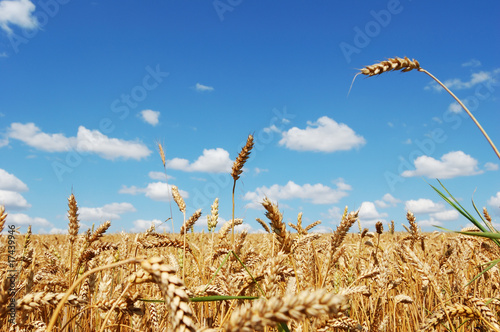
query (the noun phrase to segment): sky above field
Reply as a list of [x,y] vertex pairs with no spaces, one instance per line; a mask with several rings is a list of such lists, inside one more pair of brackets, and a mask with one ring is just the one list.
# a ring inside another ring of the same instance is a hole
[[[160,230],[171,232],[173,217],[174,231],[178,233],[184,218],[171,198],[170,185],[177,185],[187,205],[187,218],[199,208],[203,213],[194,230],[207,232],[207,217],[215,197],[219,198],[219,226],[231,218],[233,181],[229,172],[249,133],[254,135],[255,146],[235,190],[235,214],[251,232],[263,231],[254,218],[266,219],[261,203],[265,196],[278,203],[286,223],[296,223],[299,211],[303,213],[303,226],[320,219],[323,223],[315,229],[328,232],[336,229],[345,207],[359,212],[361,226],[373,229],[376,221],[395,222],[397,232],[403,230],[407,210],[413,211],[423,231],[436,231],[435,225],[457,230],[469,224],[431,189],[438,178],[469,211],[472,197],[478,208],[487,207],[495,222],[500,222],[500,161],[473,122],[451,97],[422,72],[393,72],[374,77],[358,76],[348,94],[354,76],[360,68],[389,58],[408,56],[441,80],[465,102],[496,144],[500,144],[500,35],[500,2],[444,1],[253,1],[231,0],[201,1],[137,1],[1,0],[0,11],[0,205],[6,206],[7,222],[25,229],[31,224],[34,233],[67,233],[67,199],[73,192],[78,202],[82,231],[111,219],[111,232],[138,232],[155,223]],[[166,159],[166,174],[158,150],[158,141],[164,146]]]

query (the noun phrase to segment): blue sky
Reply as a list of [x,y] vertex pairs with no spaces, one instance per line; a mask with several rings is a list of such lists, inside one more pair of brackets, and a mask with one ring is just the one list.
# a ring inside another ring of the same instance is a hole
[[[176,233],[182,225],[182,215],[170,198],[169,184],[178,186],[186,202],[188,216],[200,207],[203,213],[196,230],[206,229],[206,217],[216,196],[220,201],[220,224],[231,217],[231,166],[249,134],[255,135],[256,145],[236,187],[236,217],[242,218],[250,231],[262,230],[254,218],[265,218],[259,203],[265,195],[279,204],[286,222],[295,222],[300,211],[305,225],[321,219],[320,231],[335,230],[345,206],[360,211],[361,226],[373,229],[374,222],[394,220],[399,231],[409,208],[425,231],[435,231],[434,224],[457,230],[467,223],[428,187],[439,178],[468,209],[472,196],[479,207],[486,206],[497,223],[500,213],[499,160],[478,129],[454,101],[422,72],[389,73],[373,78],[358,77],[347,97],[352,79],[360,68],[394,56],[413,58],[448,85],[468,105],[494,141],[499,145],[500,35],[499,2],[439,1],[306,2],[302,1],[135,1],[1,0],[0,7],[0,201],[9,213],[8,222],[25,228],[31,223],[34,232],[51,233],[67,231],[67,198],[73,191],[79,204],[82,230],[111,219],[113,231],[141,231],[153,223],[170,232],[171,204]],[[167,161],[168,186],[156,143],[163,143]]]

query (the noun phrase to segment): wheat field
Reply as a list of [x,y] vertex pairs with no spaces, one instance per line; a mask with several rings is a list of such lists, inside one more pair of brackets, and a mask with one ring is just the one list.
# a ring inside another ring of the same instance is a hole
[[[375,233],[359,228],[357,213],[346,211],[336,231],[331,234],[314,234],[315,223],[304,227],[300,213],[295,224],[285,225],[277,205],[266,198],[263,203],[267,220],[259,220],[266,234],[236,233],[233,247],[230,237],[232,222],[226,222],[218,232],[173,234],[158,233],[152,228],[141,234],[105,234],[111,223],[106,222],[93,231],[78,233],[78,208],[74,195],[69,198],[69,226],[67,235],[34,235],[29,233],[12,237],[3,234],[0,241],[1,252],[0,321],[3,331],[110,331],[313,331],[498,331],[497,309],[500,302],[496,298],[500,285],[499,270],[494,267],[469,284],[473,278],[484,269],[484,264],[497,258],[500,250],[485,239],[469,236],[441,233],[421,234],[411,211],[406,215],[406,233],[394,232],[394,223],[387,225],[377,224]],[[13,237],[17,245],[13,263],[8,248]],[[218,207],[214,204],[208,220],[216,220]],[[2,228],[8,226],[8,215],[2,210]],[[17,271],[14,280],[9,278],[11,269]],[[14,310],[10,304],[12,299],[16,300]]]

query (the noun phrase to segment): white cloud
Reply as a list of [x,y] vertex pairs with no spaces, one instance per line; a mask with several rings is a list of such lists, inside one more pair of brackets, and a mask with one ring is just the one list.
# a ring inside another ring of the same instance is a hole
[[9,173],[3,169],[0,169],[0,190],[4,190],[17,192],[21,192],[28,191],[28,189],[27,185],[15,176],[13,174]]
[[345,150],[349,150],[353,148],[357,148],[365,144],[365,139],[361,136],[357,135],[351,128],[344,124],[340,124],[324,115],[315,122],[308,122],[306,129],[301,129],[294,127],[282,133],[282,138],[278,143],[292,150],[324,152],[331,152]]
[[207,91],[210,92],[214,90],[214,88],[210,86],[208,86],[198,83],[196,83],[195,89],[197,90],[195,91],[203,92]]
[[66,234],[68,233],[68,229],[63,229],[54,227],[49,230],[48,234]]
[[430,214],[431,218],[442,221],[446,221],[457,220],[459,217],[459,213],[458,211],[454,209],[449,209],[451,210],[446,210]]
[[378,207],[382,208],[386,208],[392,206],[396,206],[399,202],[400,204],[401,200],[394,198],[391,194],[387,193],[382,198],[382,200],[376,200],[375,203]]
[[17,192],[13,191],[5,190],[0,190],[0,204],[5,206],[6,210],[24,210],[30,208],[31,206],[22,195]]
[[475,59],[471,59],[470,61],[463,63],[462,62],[462,67],[476,67],[481,66],[481,62],[479,60]]
[[409,200],[405,202],[405,206],[406,210],[410,211],[415,214],[424,214],[440,212],[444,211],[445,209],[444,205],[441,203],[436,203],[429,199],[420,198],[422,199],[414,200]]
[[440,161],[428,156],[419,156],[414,162],[416,170],[406,170],[400,175],[404,177],[425,176],[431,178],[435,178],[446,179],[461,176],[469,176],[483,173],[483,171],[478,169],[478,161],[461,151],[453,151],[442,156]]
[[157,232],[170,232],[170,228],[167,223],[164,222],[158,219],[148,220],[138,219],[133,222],[134,227],[130,230],[135,233],[143,232],[151,227],[153,223]]
[[[495,70],[491,72],[483,71],[472,73],[468,81],[464,81],[458,78],[455,78],[444,81],[443,84],[447,86],[450,89],[454,90],[468,89],[482,83],[488,83],[492,84],[496,82],[495,78],[497,71]],[[433,82],[424,88],[427,89],[433,88],[436,91],[443,91],[444,89],[439,85],[435,82]]]
[[490,207],[490,213],[500,216],[500,191],[498,192],[497,192],[495,196],[490,197],[487,201],[487,202]]
[[[124,185],[119,191],[118,193],[135,195],[139,194],[143,194],[147,197],[153,200],[158,201],[165,201],[167,202],[171,200],[171,185],[164,182],[156,182],[150,183],[145,188],[141,188],[134,186],[128,187]],[[189,193],[183,190],[179,189],[180,195],[185,199],[189,198]]]
[[380,221],[385,222],[388,215],[387,213],[382,213],[378,212],[373,202],[366,201],[361,204],[361,205],[359,209],[359,213],[358,215],[360,222],[363,226],[368,226],[373,225],[378,221]]
[[167,167],[171,169],[175,169],[187,172],[198,172],[219,173],[230,172],[233,162],[229,156],[229,152],[221,148],[217,148],[215,149],[204,149],[202,155],[195,161],[191,163],[186,159],[179,158],[175,158],[167,161]]
[[9,138],[11,138],[19,140],[30,146],[43,151],[52,152],[60,152],[69,151],[74,144],[73,140],[66,137],[62,134],[48,134],[44,133],[33,123],[22,124],[20,123],[12,123],[7,132]]
[[459,113],[463,111],[463,108],[456,102],[454,102],[449,105],[448,110],[453,113]]
[[36,217],[34,218],[22,213],[14,214],[13,215],[12,213],[8,215],[9,224],[13,224],[17,226],[25,226],[29,225],[36,226],[42,226],[47,227],[52,225],[48,220],[44,218]]
[[80,126],[78,130],[77,139],[77,150],[81,152],[90,152],[95,153],[105,159],[113,160],[117,158],[130,159],[128,158],[139,160],[148,156],[151,152],[143,143],[128,141],[115,138],[110,138],[96,130],[89,130],[82,126]]
[[160,112],[151,110],[144,110],[140,112],[140,114],[143,120],[144,121],[149,124],[153,126],[156,126],[159,122],[159,120]]
[[256,189],[255,191],[246,193],[242,199],[250,201],[252,202],[246,205],[248,208],[257,208],[265,197],[267,197],[273,201],[300,199],[305,201],[309,201],[313,204],[330,204],[337,203],[342,198],[348,195],[347,190],[351,190],[351,187],[340,180],[337,184],[337,188],[333,188],[319,183],[313,185],[309,184],[299,185],[290,180],[286,185],[283,186],[275,184],[270,187],[263,186]]
[[0,148],[8,145],[9,143],[8,137],[0,137]]
[[129,141],[108,137],[97,130],[90,130],[80,126],[76,137],[67,137],[63,134],[59,133],[55,134],[48,134],[43,132],[33,123],[22,124],[13,122],[7,132],[8,137],[19,140],[30,146],[42,151],[53,152],[65,152],[74,149],[81,153],[94,153],[105,159],[113,160],[118,158],[139,160],[148,156],[151,152],[145,145],[139,142]]
[[490,171],[495,171],[499,169],[499,165],[491,162],[489,162],[485,163],[485,167],[484,165],[485,170]]
[[268,169],[264,169],[256,167],[254,169],[255,174],[257,175],[261,173],[267,172],[269,171]]
[[9,25],[19,26],[19,27],[27,29],[33,29],[38,27],[37,19],[32,15],[35,10],[35,5],[31,1],[27,0],[5,0],[0,2],[0,27],[9,34],[13,32]]
[[418,220],[416,221],[419,226],[423,228],[423,227],[440,226],[444,224],[442,222],[431,217],[431,218],[423,220]]
[[131,212],[135,212],[136,210],[132,204],[123,202],[125,203],[115,203],[107,204],[101,207],[92,208],[86,207],[79,207],[80,221],[100,221],[113,220],[120,219],[122,214]]
[[[154,171],[150,171],[148,174],[149,178],[153,179],[154,180],[165,180],[165,174],[164,172]],[[167,180],[171,180],[175,179],[175,177],[168,175],[167,176]]]

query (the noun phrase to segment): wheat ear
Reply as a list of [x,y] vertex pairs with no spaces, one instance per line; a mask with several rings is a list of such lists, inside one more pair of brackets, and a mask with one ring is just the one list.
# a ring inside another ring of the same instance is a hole
[[179,278],[175,276],[175,270],[171,267],[165,264],[162,258],[155,257],[145,260],[141,264],[142,268],[151,275],[160,288],[165,298],[166,303],[170,307],[173,320],[173,331],[196,331],[196,326],[194,322],[194,316],[189,305],[189,299],[184,284]]
[[73,192],[68,199],[68,203],[69,211],[68,209],[69,228],[68,230],[70,246],[70,269],[68,277],[69,279],[69,284],[71,284],[72,276],[71,278],[72,273],[73,253],[73,249],[74,243],[78,234],[79,228],[78,212],[78,208],[76,200]]
[[414,69],[426,74],[439,84],[442,88],[446,90],[466,112],[480,130],[500,160],[500,152],[480,124],[460,99],[455,96],[447,87],[447,86],[426,70],[420,67],[419,63],[416,59],[411,60],[406,57],[404,58],[394,57],[396,58],[390,58],[384,61],[362,68],[359,73],[355,75],[353,82],[357,75],[362,74],[368,76],[372,76],[379,75],[385,72],[396,70],[400,70],[403,72],[407,72]]
[[232,202],[232,246],[234,250],[234,230],[235,208],[235,200],[234,200],[236,181],[240,178],[241,172],[242,174],[244,164],[245,164],[249,157],[252,149],[254,145],[253,135],[250,134],[247,139],[247,141],[245,145],[240,152],[233,165],[231,175],[233,178]]
[[274,326],[278,323],[285,323],[292,319],[299,321],[307,317],[310,318],[325,315],[335,315],[342,310],[345,302],[344,297],[328,292],[324,289],[320,289],[315,291],[306,290],[296,294],[291,294],[283,296],[273,297],[268,300],[258,300],[250,304],[245,305],[238,308],[233,312],[228,323],[224,328],[225,332],[236,331],[248,332],[257,331],[263,331],[266,325]]
[[3,231],[5,222],[6,220],[7,214],[5,214],[5,209],[4,205],[0,205],[0,234]]

